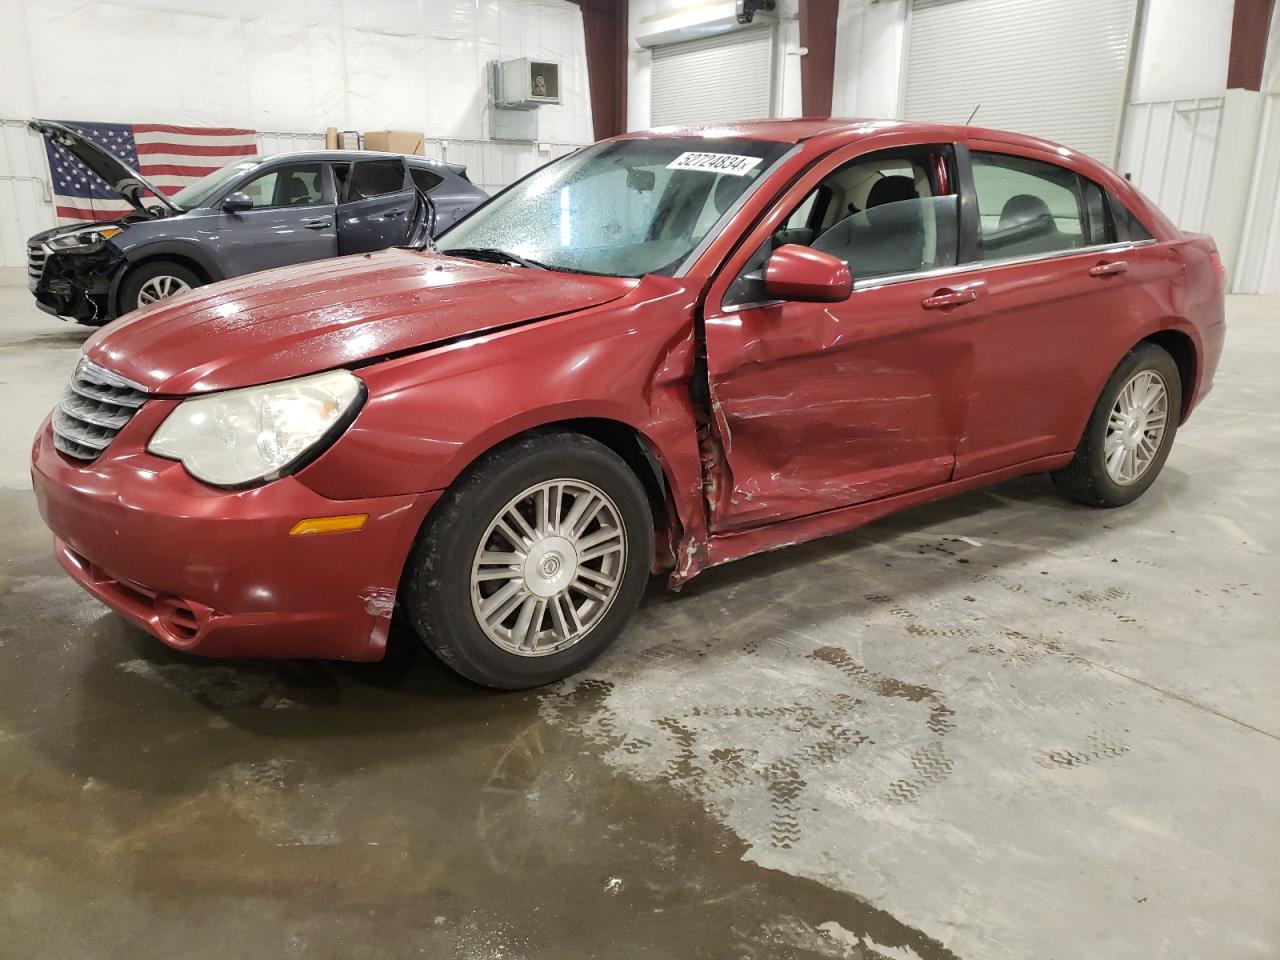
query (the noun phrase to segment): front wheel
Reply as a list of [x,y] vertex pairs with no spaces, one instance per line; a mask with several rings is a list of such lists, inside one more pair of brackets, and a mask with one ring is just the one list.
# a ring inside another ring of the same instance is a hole
[[126,313],[172,297],[201,285],[202,281],[191,269],[179,263],[161,260],[146,263],[136,268],[124,279],[120,289],[121,313]]
[[1182,384],[1178,367],[1169,353],[1154,343],[1144,342],[1131,350],[1109,379],[1092,413],[1072,462],[1050,475],[1062,494],[1090,506],[1115,507],[1131,503],[1152,485],[1166,461],[1175,436],[1182,407]]
[[439,658],[462,675],[487,686],[510,689],[534,687],[567,677],[594,659],[618,637],[638,603],[649,574],[653,522],[646,493],[635,474],[617,454],[592,439],[577,434],[553,433],[526,437],[485,457],[438,504],[409,558],[403,593],[405,610],[419,635]]

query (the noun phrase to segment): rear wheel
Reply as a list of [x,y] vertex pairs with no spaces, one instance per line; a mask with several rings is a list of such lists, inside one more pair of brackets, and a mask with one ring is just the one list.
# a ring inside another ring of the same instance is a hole
[[649,575],[653,523],[646,493],[629,466],[607,447],[579,434],[553,433],[528,437],[485,457],[447,494],[420,535],[406,570],[404,605],[413,625],[431,650],[453,669],[478,683],[505,689],[528,688],[561,679],[583,668],[618,637],[636,607]]
[[152,261],[134,269],[125,279],[120,290],[121,313],[126,313],[171,297],[201,285],[202,281],[191,269],[181,264],[169,261]]
[[1167,458],[1175,436],[1182,404],[1182,385],[1177,365],[1171,356],[1159,346],[1144,342],[1133,349],[1116,369],[1099,398],[1071,463],[1051,476],[1063,494],[1085,504],[1102,507],[1122,506],[1135,500],[1155,481]]

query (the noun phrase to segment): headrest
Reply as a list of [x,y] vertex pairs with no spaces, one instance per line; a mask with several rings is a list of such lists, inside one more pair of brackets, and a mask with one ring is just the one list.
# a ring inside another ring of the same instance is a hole
[[907,176],[895,175],[880,179],[871,187],[867,197],[867,209],[885,204],[918,199],[918,194],[913,179]]
[[998,229],[1005,229],[1026,224],[1039,219],[1044,218],[1052,222],[1052,215],[1047,204],[1042,198],[1027,194],[1019,194],[1011,197],[1004,205],[999,220]]

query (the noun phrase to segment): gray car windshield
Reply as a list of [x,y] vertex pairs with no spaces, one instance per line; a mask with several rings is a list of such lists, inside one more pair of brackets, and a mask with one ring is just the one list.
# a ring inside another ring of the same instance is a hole
[[550,164],[504,191],[438,238],[440,251],[561,270],[637,278],[647,273],[672,274],[741,195],[787,150],[788,144],[730,138],[674,137],[606,142],[589,147]]
[[168,198],[181,209],[191,210],[203,205],[227,184],[258,166],[262,161],[256,157],[232,163],[198,179]]

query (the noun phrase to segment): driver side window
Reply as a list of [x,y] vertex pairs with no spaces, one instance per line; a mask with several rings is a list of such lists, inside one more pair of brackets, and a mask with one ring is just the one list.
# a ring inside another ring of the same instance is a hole
[[317,163],[282,166],[254,179],[241,190],[251,198],[254,209],[260,208],[318,204],[323,201],[324,185],[322,165]]
[[800,244],[836,256],[848,265],[854,281],[913,274],[958,263],[958,203],[948,149],[925,147],[879,153],[854,159],[832,171],[798,203],[729,289],[726,306],[763,301],[763,266],[774,249],[785,244]]

